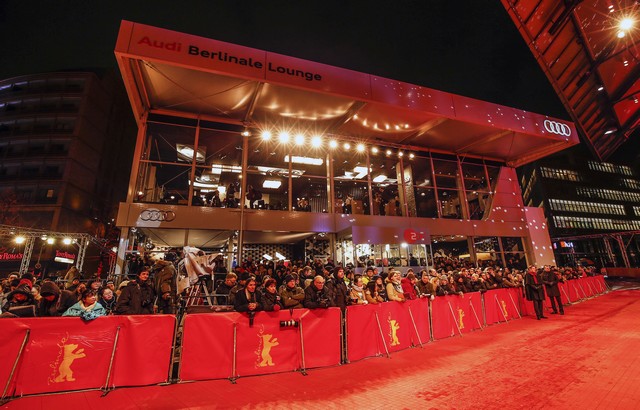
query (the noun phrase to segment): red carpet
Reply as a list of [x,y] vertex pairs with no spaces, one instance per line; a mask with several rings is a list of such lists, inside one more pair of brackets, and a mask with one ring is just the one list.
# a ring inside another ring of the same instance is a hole
[[550,319],[538,321],[529,317],[490,327],[462,337],[455,337],[427,344],[424,349],[416,348],[397,353],[390,358],[374,358],[343,366],[310,371],[308,376],[290,373],[239,379],[236,386],[225,380],[150,387],[117,389],[101,399],[99,391],[17,399],[1,407],[11,409],[170,409],[205,408],[404,409],[634,409],[640,408],[640,361],[638,353],[640,346],[640,290],[625,290],[613,292],[566,308],[566,316],[549,315]]

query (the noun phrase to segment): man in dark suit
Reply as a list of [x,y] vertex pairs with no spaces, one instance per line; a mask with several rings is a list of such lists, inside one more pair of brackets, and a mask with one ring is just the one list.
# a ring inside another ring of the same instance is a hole
[[525,276],[525,287],[526,299],[532,301],[534,305],[534,309],[538,320],[543,318],[546,319],[547,317],[543,315],[543,302],[545,297],[542,280],[536,267],[534,266],[530,266]]
[[[551,302],[552,310],[553,310],[552,314],[557,314],[559,310],[561,315],[564,315],[564,311],[563,306],[561,299],[560,290],[558,284],[561,280],[559,277],[559,272],[554,267],[553,271],[549,266],[545,266],[543,271],[542,278],[542,282],[544,283],[547,296],[548,296]],[[557,306],[555,305],[557,300]]]

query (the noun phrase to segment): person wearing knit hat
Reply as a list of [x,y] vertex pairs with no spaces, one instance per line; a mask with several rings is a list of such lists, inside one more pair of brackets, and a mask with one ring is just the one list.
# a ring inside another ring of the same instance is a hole
[[34,317],[36,312],[36,306],[34,298],[31,292],[32,282],[27,278],[22,278],[17,287],[7,295],[5,304],[2,307],[2,314],[0,317]]
[[296,279],[293,275],[287,274],[284,279],[284,283],[279,292],[280,299],[282,304],[285,309],[294,309],[303,308],[303,301],[305,297],[304,290],[298,286],[297,287]]

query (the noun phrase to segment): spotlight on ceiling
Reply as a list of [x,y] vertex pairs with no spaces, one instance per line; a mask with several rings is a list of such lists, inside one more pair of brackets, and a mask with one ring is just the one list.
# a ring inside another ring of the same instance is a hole
[[269,131],[264,130],[261,134],[262,139],[266,141],[266,140],[270,140],[272,136],[272,133]]

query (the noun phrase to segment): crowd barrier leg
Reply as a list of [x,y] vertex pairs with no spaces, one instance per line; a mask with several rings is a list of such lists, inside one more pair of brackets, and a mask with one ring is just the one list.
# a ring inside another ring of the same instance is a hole
[[485,298],[486,294],[486,290],[485,292],[481,294],[481,306],[483,318],[483,323],[485,327],[487,326],[486,313],[486,306],[485,308],[486,302]]
[[228,379],[230,380],[232,384],[236,384],[237,376],[237,366],[236,362],[237,358],[237,323],[234,323],[233,334],[233,342],[232,365],[232,374],[230,378]]
[[341,341],[343,348],[344,354],[344,358],[343,363],[346,364],[350,363],[349,358],[348,351],[348,347],[347,320],[348,310],[345,310],[344,315],[344,323],[341,328],[341,330],[342,336]]
[[[494,297],[496,302],[498,306],[498,310],[499,310],[505,320],[506,323],[509,323],[507,318],[506,317],[497,297],[498,296],[494,294]],[[500,323],[499,320],[498,323]]]
[[30,329],[27,329],[22,343],[17,356],[15,360],[8,378],[7,382],[3,391],[2,396],[0,399],[0,404],[4,404],[7,396],[7,392],[11,383],[16,369],[25,347],[28,339],[30,335]]
[[[299,319],[299,324],[298,328],[300,337],[301,353],[301,366],[302,364],[301,373],[302,375],[307,376],[305,358],[304,342],[303,337],[303,329],[302,318]],[[342,342],[342,337],[341,339],[341,344]]]
[[523,318],[522,317],[520,313],[519,310],[514,301],[513,298],[509,292],[508,294],[515,309],[518,314],[519,318]]
[[484,331],[484,327],[480,322],[479,318],[475,309],[473,305],[470,300],[470,306],[473,312],[477,322],[479,326],[481,331]]
[[106,396],[110,391],[109,384],[111,377],[112,368],[119,337],[121,326],[116,327],[116,333],[113,346],[111,355],[107,374],[105,382],[105,386],[101,389],[103,393],[101,396],[102,397]]
[[428,305],[428,311],[429,331],[429,337],[431,342],[435,341],[434,337],[433,324],[432,305],[433,301],[429,300]]
[[590,290],[590,292],[593,298],[597,294],[594,290],[587,281],[587,285]]
[[587,298],[588,300],[588,296],[587,296],[585,291],[584,290],[584,289],[580,283],[578,283],[578,285],[580,288],[584,296],[585,301]]
[[459,324],[455,317],[455,315],[452,308],[451,304],[448,300],[448,306],[449,306],[453,321],[456,323],[456,328],[458,331],[460,337],[462,337],[461,328],[460,330]]
[[415,321],[410,307],[408,307],[409,314],[418,340],[421,348],[425,348],[424,347],[419,334]]
[[172,343],[170,363],[168,375],[168,380],[170,384],[178,382],[178,378],[179,372],[174,374],[174,368],[176,361],[176,354],[177,346],[178,334],[180,327],[180,323],[176,316],[176,320],[174,326],[174,331]]
[[389,350],[388,350],[384,336],[379,319],[378,314],[376,311],[375,314],[377,325],[378,326],[381,337],[386,353],[387,357],[390,358]]
[[569,305],[573,303],[571,301],[569,297],[569,296],[563,286],[562,288],[560,288],[565,295],[566,299],[567,297],[568,303]]

